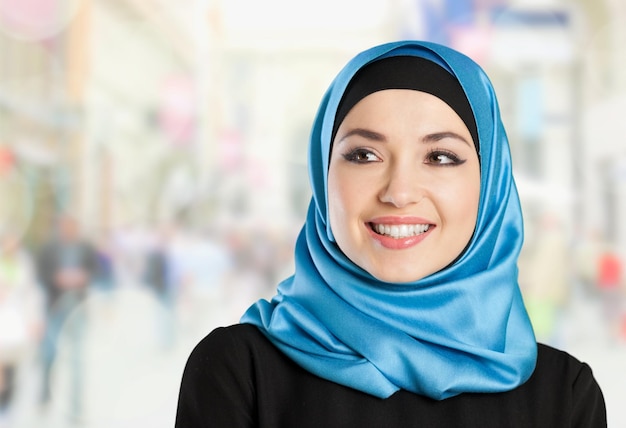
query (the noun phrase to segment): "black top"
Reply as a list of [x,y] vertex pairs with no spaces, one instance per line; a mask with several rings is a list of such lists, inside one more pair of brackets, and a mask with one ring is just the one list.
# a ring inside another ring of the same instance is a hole
[[176,419],[176,428],[222,427],[227,428],[250,427],[284,428],[381,427],[387,428],[400,427],[477,427],[484,428],[533,427],[606,427],[606,411],[602,393],[592,374],[590,367],[562,351],[540,344],[536,369],[530,379],[523,385],[509,392],[492,394],[469,393],[439,401],[402,390],[384,400],[320,378],[304,370],[283,354],[255,326],[243,324],[216,329],[201,341],[191,353],[183,374]]
[[[55,240],[46,243],[40,248],[36,258],[36,272],[38,279],[46,294],[46,303],[48,308],[58,310],[64,306],[58,303],[63,295],[71,295],[79,299],[84,299],[87,294],[87,287],[98,269],[98,260],[96,251],[90,243],[85,241],[68,241]],[[57,276],[60,271],[68,268],[81,270],[87,277],[87,283],[82,287],[74,289],[65,289],[57,280]]]

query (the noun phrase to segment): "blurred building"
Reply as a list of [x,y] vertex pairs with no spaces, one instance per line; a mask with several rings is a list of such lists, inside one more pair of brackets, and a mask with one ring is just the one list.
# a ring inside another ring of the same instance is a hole
[[[267,224],[270,217],[278,225],[302,218],[309,196],[306,168],[306,144],[315,108],[334,73],[357,51],[375,43],[409,37],[441,41],[467,53],[486,68],[497,89],[512,146],[519,186],[530,223],[547,210],[560,213],[571,232],[601,226],[607,235],[626,245],[626,227],[617,220],[624,216],[625,163],[623,121],[617,116],[624,107],[623,51],[625,8],[620,2],[581,0],[507,1],[503,0],[445,1],[396,0],[389,2],[301,2],[233,0],[201,0],[177,3],[158,0],[38,0],[57,12],[22,25],[5,9],[0,38],[0,146],[19,169],[32,209],[27,232],[35,241],[56,210],[68,207],[79,214],[92,231],[134,224],[150,225],[175,220],[201,226],[208,223]],[[20,11],[26,15],[36,2],[27,2]]]
[[[36,14],[31,3],[5,2],[0,7],[0,117],[0,148],[5,154],[2,175],[2,185],[11,188],[11,199],[3,201],[4,206],[21,207],[19,216],[9,215],[3,209],[2,227],[17,228],[34,238],[44,233],[40,226],[46,224],[56,206],[64,204],[67,199],[80,194],[73,186],[74,176],[80,173],[82,161],[80,155],[84,137],[83,119],[84,115],[83,92],[85,79],[86,47],[84,25],[87,18],[85,9],[75,9],[53,14]],[[32,21],[24,23],[24,17],[33,16]],[[67,27],[70,20],[74,23]]]

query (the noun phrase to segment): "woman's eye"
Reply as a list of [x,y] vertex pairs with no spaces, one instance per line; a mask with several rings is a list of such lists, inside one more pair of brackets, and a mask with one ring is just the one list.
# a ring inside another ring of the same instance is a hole
[[364,163],[375,162],[380,159],[372,152],[366,149],[355,149],[343,155],[343,156],[347,161],[357,163]]
[[427,158],[426,163],[436,165],[452,166],[459,165],[465,162],[465,160],[459,158],[458,156],[451,152],[439,150],[434,150],[428,154]]

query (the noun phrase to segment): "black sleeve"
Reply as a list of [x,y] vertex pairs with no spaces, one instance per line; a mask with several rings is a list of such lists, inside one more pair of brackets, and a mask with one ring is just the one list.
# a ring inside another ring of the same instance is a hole
[[586,364],[583,363],[573,385],[573,416],[572,414],[573,427],[580,428],[607,428],[607,420],[605,402],[601,389],[593,376],[591,368]]
[[221,428],[247,428],[255,426],[256,414],[252,367],[249,348],[242,341],[233,336],[227,328],[218,328],[202,340],[193,350],[188,360],[183,373],[179,396],[175,428],[198,428],[202,427]]

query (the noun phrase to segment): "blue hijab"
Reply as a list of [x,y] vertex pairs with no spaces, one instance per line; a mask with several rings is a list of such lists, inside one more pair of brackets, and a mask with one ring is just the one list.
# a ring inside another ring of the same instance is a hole
[[[509,148],[493,87],[481,68],[469,58],[447,47],[427,42],[403,41],[376,46],[357,55],[341,70],[324,96],[313,125],[309,150],[309,170],[313,194],[305,223],[297,240],[295,252],[295,274],[279,284],[276,296],[271,301],[261,300],[251,305],[240,322],[254,324],[285,354],[305,369],[322,378],[383,398],[403,389],[439,400],[467,392],[492,393],[511,390],[528,380],[534,369],[536,358],[536,340],[519,290],[517,261],[523,239],[522,213],[514,182]],[[354,74],[366,64],[382,58],[399,55],[423,57],[445,68],[460,82],[470,103],[478,130],[481,165],[481,190],[477,223],[473,237],[462,255],[445,269],[412,283],[393,284],[378,280],[348,259],[335,243],[328,219],[327,176],[334,119],[341,97]]]

